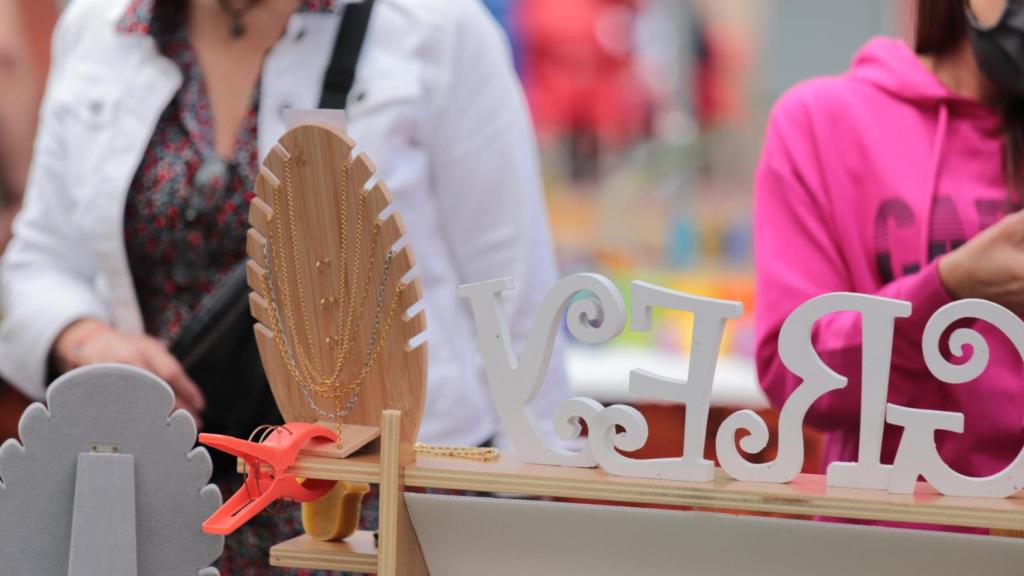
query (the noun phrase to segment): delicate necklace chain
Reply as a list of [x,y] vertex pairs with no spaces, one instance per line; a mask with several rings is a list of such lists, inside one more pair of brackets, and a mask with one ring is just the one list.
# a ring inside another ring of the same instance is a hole
[[[319,346],[314,343],[309,311],[305,295],[302,264],[299,253],[295,227],[296,220],[294,202],[290,158],[284,161],[285,183],[287,194],[287,219],[291,234],[292,264],[294,269],[300,314],[307,347],[312,357],[312,361],[306,358],[301,347],[297,349],[300,362],[309,377],[323,385],[336,380],[341,374],[346,358],[342,355],[336,355],[336,361],[330,376],[323,375],[320,371],[322,364]],[[342,174],[341,205],[348,205],[344,199],[348,196],[348,169],[343,167]],[[290,326],[295,326],[295,319],[292,311],[290,298],[286,298],[286,315]],[[343,255],[342,260],[343,273],[341,281],[343,294],[345,285],[349,279],[347,272],[344,268],[346,261]],[[283,226],[282,219],[278,218],[278,230],[283,237]],[[347,302],[342,305],[349,308],[349,317],[351,317],[352,302]],[[343,231],[347,226],[347,221],[343,219],[339,228]],[[328,303],[337,300],[337,296],[330,296]],[[340,322],[343,315],[338,314],[335,322]],[[348,326],[342,333],[348,337]],[[343,217],[348,211],[343,209]]]
[[431,445],[420,443],[414,445],[414,453],[419,454],[433,456],[451,457],[483,461],[491,461],[499,459],[500,453],[498,449],[493,447],[475,447],[459,446]]
[[[356,312],[364,310],[372,279],[372,268],[380,233],[381,224],[375,223],[371,241],[363,292],[360,298],[357,280],[363,246],[363,224],[365,220],[367,191],[360,191],[357,211],[356,242],[350,275],[347,226],[348,222],[349,171],[347,164],[343,165],[341,177],[342,183],[339,212],[340,223],[338,235],[340,261],[339,292],[320,301],[324,307],[332,310],[332,329],[340,329],[340,337],[330,336],[325,343],[327,349],[334,348],[334,365],[329,375],[321,372],[324,357],[319,354],[321,348],[314,340],[298,245],[297,223],[290,157],[284,160],[284,189],[279,185],[274,187],[273,212],[276,216],[263,252],[267,268],[261,282],[271,308],[270,320],[279,352],[290,374],[300,386],[307,402],[321,416],[335,419],[340,428],[341,418],[348,414],[355,405],[362,386],[379,358],[398,311],[401,294],[408,285],[404,282],[399,283],[389,305],[385,301],[395,251],[390,250],[384,255],[372,326],[362,365],[356,378],[346,385],[342,380],[359,331],[356,322]],[[288,259],[295,274],[294,282],[299,310],[297,314],[293,307]],[[318,399],[334,400],[334,412],[330,413],[320,407]],[[293,339],[287,329],[296,330],[300,324],[303,334]],[[333,313],[335,302],[348,309],[342,313]],[[289,246],[285,245],[285,235],[290,236]],[[317,261],[319,271],[324,261]]]

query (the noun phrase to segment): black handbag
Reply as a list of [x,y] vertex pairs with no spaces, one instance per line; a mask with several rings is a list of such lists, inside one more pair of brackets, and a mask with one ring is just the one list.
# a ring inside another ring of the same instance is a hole
[[[192,317],[172,344],[170,350],[204,393],[207,404],[203,417],[204,431],[246,438],[259,425],[280,423],[281,419],[265,376],[253,332],[253,320],[249,313],[245,261],[234,268],[200,304]],[[348,96],[354,83],[356,66],[366,33],[374,0],[346,6],[325,77],[320,102],[320,108],[345,109]],[[215,478],[234,473],[235,462],[233,457],[213,450]]]

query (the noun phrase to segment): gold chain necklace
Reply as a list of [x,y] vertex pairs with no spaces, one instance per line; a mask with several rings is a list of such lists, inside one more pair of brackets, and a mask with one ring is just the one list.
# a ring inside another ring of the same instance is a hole
[[447,446],[448,445],[432,445],[420,443],[416,443],[414,447],[414,453],[431,456],[449,457],[482,461],[493,461],[499,459],[500,453],[498,449],[493,447]]
[[[353,344],[356,337],[355,312],[364,308],[371,284],[372,266],[380,232],[380,223],[375,223],[363,292],[356,307],[358,287],[355,277],[358,273],[363,245],[362,223],[365,219],[367,193],[364,189],[359,194],[353,274],[349,274],[347,224],[348,164],[342,166],[342,187],[339,211],[340,224],[338,233],[341,273],[339,278],[340,292],[321,300],[321,306],[328,308],[339,301],[348,310],[335,316],[332,327],[340,330],[340,337],[329,336],[326,343],[327,348],[334,348],[334,366],[329,376],[320,372],[323,363],[319,347],[314,343],[299,254],[290,157],[284,160],[284,191],[278,184],[274,188],[273,212],[277,216],[270,231],[269,250],[264,245],[264,256],[268,266],[261,282],[270,304],[272,329],[279,352],[290,374],[299,385],[312,408],[322,416],[334,418],[339,427],[339,444],[341,418],[353,408],[363,384],[378,360],[398,310],[401,295],[407,285],[404,281],[398,285],[386,314],[384,313],[387,284],[395,253],[391,249],[384,257],[372,328],[362,365],[357,377],[347,385],[343,385],[343,374],[354,349]],[[286,326],[296,329],[296,316],[300,317],[309,356],[298,338],[290,338]],[[288,258],[292,259],[299,310],[297,315],[292,305]],[[316,401],[316,397],[334,401],[334,414],[323,411]],[[284,221],[288,224],[291,253],[286,253]],[[282,307],[277,292],[279,288],[284,301]],[[317,261],[317,270],[322,271],[321,264],[326,261]],[[340,347],[331,345],[340,341]]]

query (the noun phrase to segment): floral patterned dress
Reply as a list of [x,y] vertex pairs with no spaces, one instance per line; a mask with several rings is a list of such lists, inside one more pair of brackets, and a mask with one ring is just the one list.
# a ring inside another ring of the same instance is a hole
[[[234,152],[229,158],[221,158],[215,149],[213,122],[203,76],[185,27],[182,11],[165,0],[134,0],[117,25],[120,33],[152,35],[160,52],[179,67],[184,82],[161,116],[131,184],[125,205],[124,232],[129,263],[147,334],[172,342],[203,300],[236,265],[244,260],[248,211],[259,163],[257,141],[258,82],[250,101],[250,107],[237,136]],[[227,538],[224,552],[217,565],[222,574],[236,576],[286,575],[311,576],[330,573],[310,570],[285,570],[268,567],[269,547],[302,532],[298,505],[288,505],[279,514],[263,513]],[[300,11],[332,11],[334,2],[324,0],[305,0],[300,6]],[[362,526],[371,530],[376,524],[375,495],[368,498]],[[241,484],[239,476],[216,479],[227,499]]]

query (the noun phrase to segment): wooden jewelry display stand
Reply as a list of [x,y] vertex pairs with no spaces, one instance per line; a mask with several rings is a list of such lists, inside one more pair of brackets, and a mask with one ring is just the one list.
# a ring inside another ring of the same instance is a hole
[[[366,155],[352,156],[355,145],[344,133],[325,125],[305,124],[286,132],[265,158],[256,183],[247,242],[250,304],[261,359],[277,404],[286,421],[331,421],[379,428],[382,410],[395,408],[403,413],[402,433],[411,443],[417,436],[426,393],[426,344],[409,345],[426,327],[425,313],[407,314],[422,297],[418,279],[406,280],[415,263],[409,246],[395,247],[406,233],[397,212],[382,217],[392,202],[383,182],[366,187],[376,169]],[[360,446],[342,437],[342,444],[349,451]]]
[[[415,262],[410,247],[398,245],[406,231],[398,213],[389,210],[391,199],[384,183],[369,184],[376,170],[366,155],[353,156],[355,144],[338,128],[316,123],[297,126],[284,134],[263,161],[250,210],[247,276],[260,356],[278,407],[287,422],[320,422],[339,429],[339,445],[316,444],[303,450],[309,457],[357,465],[370,454],[345,458],[360,448],[373,453],[373,473],[346,475],[349,481],[380,484],[380,566],[373,535],[361,531],[339,544],[323,543],[304,535],[284,547],[280,560],[274,552],[272,560],[284,564],[397,574],[427,573],[401,499],[401,469],[410,462],[423,410],[426,391],[426,345],[421,337],[427,325],[423,311],[411,312],[422,296],[418,280],[409,278]],[[346,561],[336,562],[324,551],[345,549]],[[295,556],[286,551],[296,547],[304,552]]]

